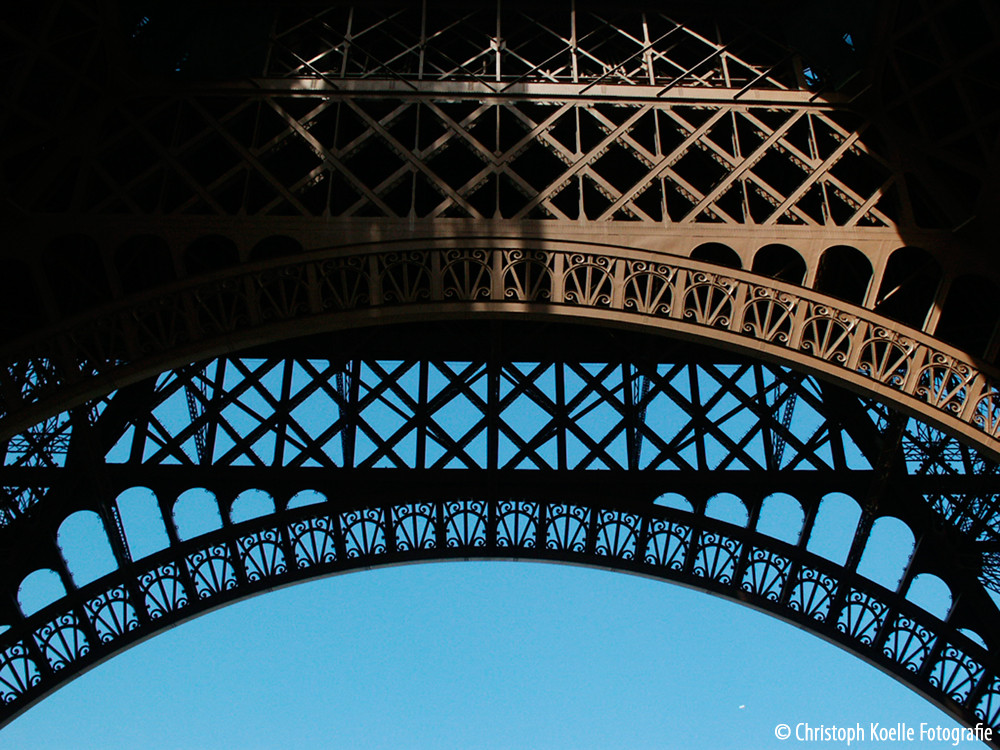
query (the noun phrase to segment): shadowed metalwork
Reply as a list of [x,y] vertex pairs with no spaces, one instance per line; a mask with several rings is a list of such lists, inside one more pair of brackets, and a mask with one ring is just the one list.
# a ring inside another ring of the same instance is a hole
[[[798,3],[642,3],[610,10],[581,0],[549,4],[389,2],[370,7],[293,2],[195,7],[186,3],[58,1],[25,8],[0,22],[8,73],[0,119],[4,242],[0,256],[0,624],[0,715],[7,721],[66,680],[142,638],[209,608],[285,583],[376,565],[418,560],[515,557],[594,565],[676,581],[758,607],[828,638],[905,682],[963,722],[1000,728],[1000,522],[1000,398],[999,267],[987,241],[996,203],[996,99],[977,93],[979,73],[1000,45],[1000,12],[986,0],[843,5],[836,14]],[[912,537],[895,579],[877,580],[866,566],[892,521]],[[856,510],[842,555],[823,548],[824,509],[841,502]],[[920,595],[927,581],[949,592],[950,604],[935,608]],[[66,96],[41,95],[57,79]]]

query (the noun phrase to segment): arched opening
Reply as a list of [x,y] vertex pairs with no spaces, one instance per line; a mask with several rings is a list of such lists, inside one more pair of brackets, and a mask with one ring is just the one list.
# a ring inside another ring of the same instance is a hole
[[929,253],[917,247],[903,247],[893,252],[888,261],[879,289],[875,307],[876,312],[918,329],[922,328],[935,296],[941,277],[941,267]]
[[152,490],[144,487],[135,487],[125,491],[118,496],[116,502],[130,554],[135,561],[166,548],[169,544],[169,538],[158,501]]
[[757,532],[794,544],[798,542],[805,518],[803,508],[797,499],[785,493],[775,493],[764,499],[755,528]]
[[98,244],[93,238],[80,234],[62,236],[54,240],[46,247],[43,258],[44,268],[56,303],[64,314],[71,314],[107,301],[111,299],[111,292]]
[[759,249],[753,257],[752,272],[774,279],[792,284],[801,285],[805,277],[806,271],[806,263],[800,254],[792,248],[781,244],[770,244]]
[[[10,747],[105,747],[116,750],[135,747],[136,727],[156,732],[154,750],[201,747],[209,735],[222,747],[255,746],[261,738],[280,736],[287,747],[315,747],[333,735],[346,746],[419,747],[572,748],[595,750],[620,746],[698,748],[706,726],[713,726],[710,747],[746,747],[757,735],[768,748],[776,724],[819,705],[840,722],[885,722],[884,715],[918,728],[921,720],[953,727],[955,722],[908,688],[863,661],[802,630],[717,597],[639,577],[577,567],[519,562],[467,562],[389,567],[280,589],[198,617],[78,677],[3,729]],[[114,723],[93,705],[98,695],[116,695]],[[733,721],[710,724],[724,711]]]
[[690,255],[692,259],[726,267],[738,270],[742,268],[742,262],[738,253],[728,246],[720,243],[705,243],[695,248]]
[[997,303],[1000,298],[1000,291],[996,285],[988,279],[978,276],[963,276],[952,281],[935,332],[935,336],[966,351],[979,356],[983,355],[1000,318],[1000,308]]
[[844,493],[832,493],[825,496],[821,502],[807,545],[808,550],[829,560],[843,564],[847,559],[861,514],[861,509],[854,499]]
[[858,567],[858,573],[893,591],[897,588],[913,553],[914,545],[914,537],[909,527],[902,520],[889,516],[884,516],[874,521]]
[[154,235],[139,235],[126,240],[115,252],[115,265],[122,288],[126,294],[140,292],[173,281],[176,277],[173,259],[169,245],[161,238]]
[[184,264],[187,274],[191,276],[218,270],[235,265],[239,262],[239,254],[236,244],[228,238],[220,235],[209,235],[198,239],[191,243],[184,251]]
[[814,286],[816,290],[859,305],[863,303],[867,294],[873,274],[872,265],[866,256],[857,249],[847,246],[835,246],[825,250],[820,259]]
[[295,494],[287,503],[287,508],[292,509],[316,504],[326,502],[327,498],[321,493],[315,490],[304,490]]
[[693,507],[690,501],[683,496],[677,493],[665,493],[656,499],[655,504],[659,506],[670,508],[687,512],[693,512]]
[[19,607],[24,615],[31,615],[65,596],[66,590],[57,572],[50,569],[44,568],[32,572],[23,579],[18,589],[17,598]]
[[748,512],[746,506],[740,498],[730,493],[721,493],[709,499],[706,505],[705,512],[706,517],[712,518],[736,525],[745,527],[748,522]]
[[79,511],[66,518],[60,526],[58,534],[58,542],[68,569],[76,585],[80,587],[115,570],[117,564],[103,524],[98,514],[91,511]]
[[230,519],[232,523],[239,523],[273,513],[275,509],[275,503],[269,494],[259,489],[250,489],[241,493],[234,500],[230,509]]
[[942,620],[946,618],[952,606],[953,598],[950,587],[941,579],[933,574],[924,573],[915,576],[906,592],[906,598],[926,611]]
[[294,239],[283,235],[275,235],[266,238],[257,243],[250,251],[249,256],[251,260],[266,260],[299,254],[303,249],[301,243]]
[[177,499],[173,507],[173,519],[179,538],[183,540],[196,537],[222,527],[222,520],[217,500],[213,493],[201,488],[195,488],[182,493]]

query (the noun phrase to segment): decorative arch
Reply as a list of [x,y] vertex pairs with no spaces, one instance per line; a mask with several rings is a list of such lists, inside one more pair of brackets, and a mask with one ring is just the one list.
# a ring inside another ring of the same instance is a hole
[[814,288],[825,294],[859,305],[864,303],[871,283],[873,272],[871,261],[860,251],[853,247],[840,245],[827,248],[820,257]]
[[275,587],[320,576],[404,562],[456,559],[516,558],[590,565],[673,581],[761,609],[825,637],[907,683],[960,720],[995,722],[1000,683],[995,673],[982,667],[989,660],[975,633],[962,632],[932,616],[899,595],[787,543],[703,515],[659,507],[638,508],[603,502],[565,503],[506,499],[453,501],[389,502],[374,506],[320,504],[280,511],[185,541],[138,561],[134,577],[119,570],[36,612],[0,637],[0,693],[8,720],[66,680],[141,640],[205,611]]
[[[3,351],[9,365],[6,378],[0,379],[0,434],[13,435],[51,414],[107,392],[112,386],[134,383],[167,367],[212,355],[221,348],[231,351],[315,332],[349,330],[409,321],[512,318],[582,322],[704,341],[736,352],[753,353],[817,374],[882,399],[966,439],[992,455],[1000,455],[1000,392],[993,369],[963,352],[863,309],[781,281],[765,281],[760,274],[731,270],[722,275],[715,266],[681,258],[666,259],[628,248],[592,248],[569,242],[536,242],[536,249],[510,248],[502,240],[490,248],[469,250],[462,241],[399,242],[388,252],[380,245],[333,249],[219,270],[120,301],[11,342]],[[894,253],[882,285],[885,305],[897,295],[886,292],[910,254]],[[76,356],[52,359],[43,352],[72,351]],[[227,240],[209,238],[211,246],[236,248]]]
[[752,264],[752,271],[763,276],[785,282],[790,284],[801,285],[805,278],[807,270],[805,261],[799,252],[789,246],[781,244],[770,244],[761,248],[755,253]]
[[965,275],[953,280],[950,285],[935,332],[937,338],[981,356],[988,356],[987,348],[994,336],[1000,315],[996,302],[1000,289],[991,281],[978,276]]
[[690,257],[695,260],[706,262],[734,269],[742,269],[742,260],[737,252],[727,245],[720,243],[703,243],[693,250]]
[[926,251],[917,247],[904,247],[896,250],[890,255],[881,281],[875,306],[875,311],[914,328],[921,329],[931,308],[942,276],[940,264]]

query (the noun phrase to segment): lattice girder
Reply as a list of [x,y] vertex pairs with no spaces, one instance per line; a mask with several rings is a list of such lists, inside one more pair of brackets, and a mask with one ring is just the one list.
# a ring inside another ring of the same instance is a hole
[[[863,92],[870,70],[901,71],[938,11],[922,0],[913,22],[881,21],[888,51],[865,71],[849,34],[839,41],[838,75],[820,69],[792,39],[761,32],[749,6],[717,18],[718,7],[669,14],[585,3],[402,4],[373,8],[299,2],[257,3],[236,18],[227,3],[198,11],[177,3],[56,1],[0,20],[7,74],[0,140],[5,241],[0,249],[0,625],[0,720],[6,721],[65,680],[125,647],[204,610],[281,584],[374,565],[431,559],[521,557],[595,565],[672,580],[756,606],[823,636],[891,673],[962,721],[1000,727],[1000,531],[995,457],[1000,456],[999,314],[988,305],[1000,285],[998,264],[957,223],[989,204],[989,188],[948,194],[954,173],[985,176],[996,162],[991,110],[978,122],[970,85],[996,40],[984,40],[966,57],[949,51],[949,25],[929,30],[949,66],[909,89],[876,77],[874,91],[892,94],[883,107]],[[888,517],[903,521],[916,543],[897,585],[866,579],[863,555]],[[860,508],[849,551],[835,562],[816,555],[812,543],[822,501],[829,492],[846,493]],[[84,581],[67,550],[67,521],[95,518],[113,564],[102,577]],[[964,117],[935,145],[936,111],[920,97],[942,83],[954,84]],[[146,550],[125,511],[128,493],[142,486],[165,541]],[[776,492],[790,495],[803,524],[789,539],[770,534],[761,520]],[[48,569],[67,593],[35,612],[22,599],[22,583]],[[219,529],[187,532],[179,510],[194,489],[218,511]],[[953,597],[947,612],[924,609],[913,592],[921,576],[936,576]],[[235,513],[246,490],[266,491],[272,506],[246,521]],[[732,524],[713,516],[716,498],[732,493],[747,516]],[[894,139],[892,128],[912,114],[921,133],[912,141]],[[952,0],[990,21],[998,16],[985,0]]]
[[6,358],[11,365],[2,384],[7,435],[28,428],[36,419],[174,365],[211,354],[222,345],[229,350],[318,330],[349,329],[396,321],[521,315],[536,319],[594,321],[707,341],[735,350],[751,352],[832,378],[862,392],[870,393],[964,438],[989,453],[996,454],[1000,401],[991,370],[959,351],[867,311],[802,289],[737,271],[721,272],[710,264],[621,249],[595,249],[563,243],[525,243],[468,249],[466,239],[430,249],[423,243],[398,244],[388,253],[379,247],[335,250],[273,261],[176,284],[85,315],[10,346]]
[[[481,482],[488,493],[569,497],[597,486],[649,501],[667,489],[683,491],[697,506],[718,492],[731,491],[745,497],[752,519],[764,496],[785,490],[814,507],[818,486],[851,494],[872,514],[893,514],[920,530],[919,568],[939,574],[964,595],[955,614],[992,642],[991,605],[976,577],[985,576],[997,529],[982,522],[994,512],[987,490],[995,485],[995,466],[934,431],[792,371],[747,362],[731,364],[710,351],[675,347],[674,362],[657,355],[654,360],[607,360],[611,352],[641,350],[654,342],[557,328],[547,336],[513,334],[508,360],[478,359],[497,345],[461,327],[431,347],[441,349],[443,359],[412,358],[421,337],[322,340],[295,349],[317,355],[223,359],[179,369],[74,411],[51,437],[38,428],[28,440],[8,442],[4,470],[7,492],[32,490],[34,500],[6,506],[4,539],[11,587],[37,566],[63,567],[56,547],[37,546],[31,539],[57,537],[62,519],[83,508],[96,511],[114,528],[111,499],[129,486],[153,484],[181,492],[176,480],[213,489],[224,503],[239,493],[231,483],[249,483],[280,495],[284,476],[331,483],[369,497],[414,491],[415,481],[456,492]],[[595,349],[590,363],[550,358],[555,341],[569,341],[582,334]],[[330,349],[402,353],[403,359],[328,359]],[[186,476],[170,466],[188,467]]]
[[[209,608],[297,580],[375,565],[434,559],[507,558],[553,560],[592,565],[663,578],[722,595],[778,615],[859,654],[914,688],[961,721],[996,723],[997,678],[987,651],[958,629],[931,616],[897,594],[790,544],[704,516],[651,505],[601,502],[594,491],[563,495],[553,486],[550,499],[480,498],[476,492],[455,499],[398,502],[381,493],[372,505],[357,506],[338,500],[279,512],[177,544],[81,589],[29,618],[0,637],[5,709],[8,719],[66,679],[139,640]],[[303,482],[286,475],[285,492],[328,486],[314,476]],[[190,487],[177,467],[161,474],[167,486]],[[372,485],[368,477],[356,490],[367,494]],[[607,490],[620,498],[620,487]]]

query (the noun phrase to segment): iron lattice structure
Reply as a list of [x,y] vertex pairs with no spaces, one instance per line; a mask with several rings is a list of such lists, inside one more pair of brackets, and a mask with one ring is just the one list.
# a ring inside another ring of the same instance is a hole
[[[1000,727],[1000,618],[992,594],[1000,585],[1000,386],[996,299],[1000,271],[985,239],[996,203],[997,109],[978,87],[1000,37],[1000,15],[989,1],[845,7],[829,18],[807,4],[658,4],[601,11],[584,3],[349,6],[302,2],[195,5],[60,1],[25,7],[0,22],[7,65],[0,151],[4,196],[0,508],[0,712],[7,721],[80,671],[175,622],[281,583],[385,563],[441,558],[541,558],[638,572],[718,593],[792,621],[875,663],[965,722]],[[860,567],[886,517],[902,520],[916,541],[897,585],[874,582]],[[813,531],[829,493],[848,494],[860,508],[848,552],[836,561],[815,553]],[[69,557],[81,519],[95,521],[112,565],[88,579]],[[931,612],[911,592],[930,575],[948,586],[952,606]],[[802,516],[795,533],[780,535],[769,523],[779,494]],[[217,528],[188,526],[179,508],[194,496],[217,514]],[[25,595],[44,570],[59,578],[61,593],[32,608]],[[746,517],[720,520],[712,505],[719,496],[737,496]],[[270,498],[248,515],[243,498]]]

